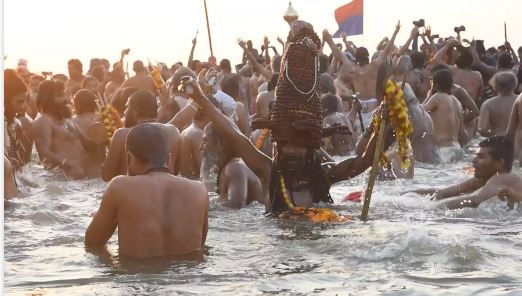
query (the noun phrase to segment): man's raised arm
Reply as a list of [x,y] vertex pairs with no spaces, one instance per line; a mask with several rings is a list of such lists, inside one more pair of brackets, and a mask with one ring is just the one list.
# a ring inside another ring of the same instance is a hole
[[379,55],[372,63],[374,65],[378,68],[383,64],[385,60],[391,52],[394,46],[395,39],[400,29],[400,21],[399,21],[396,26],[395,30],[392,36],[388,42],[387,42],[385,47],[384,49]]
[[323,33],[323,39],[329,46],[334,56],[341,64],[348,63],[352,63],[342,52],[337,46],[334,42],[328,30],[324,28]]
[[239,155],[251,170],[267,184],[270,180],[272,162],[270,158],[256,148],[248,138],[244,136],[234,123],[227,117],[217,109],[214,106],[201,90],[197,82],[193,78],[183,80],[184,87],[190,87],[194,90],[191,96],[199,105],[210,118],[215,127],[229,142],[231,146],[235,148]]
[[271,77],[273,73],[269,70],[265,68],[260,64],[258,63],[256,59],[248,49],[247,50],[246,44],[243,40],[239,39],[238,42],[239,46],[243,49],[245,55],[254,68],[260,72],[262,76],[268,80],[270,80]]

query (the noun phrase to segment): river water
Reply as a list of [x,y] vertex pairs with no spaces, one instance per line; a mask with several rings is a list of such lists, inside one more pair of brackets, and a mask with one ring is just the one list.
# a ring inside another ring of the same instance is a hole
[[[24,187],[22,197],[4,203],[4,294],[9,295],[192,295],[196,294],[217,295],[504,295],[522,295],[522,207],[510,211],[498,200],[488,201],[476,209],[448,210],[434,208],[434,203],[414,194],[400,196],[399,192],[409,189],[445,186],[468,178],[462,169],[468,165],[475,149],[469,149],[465,161],[449,165],[417,165],[414,180],[398,180],[377,183],[370,210],[370,220],[365,223],[358,219],[362,204],[339,202],[347,193],[364,189],[368,174],[334,185],[331,190],[337,211],[352,216],[354,221],[341,225],[324,225],[268,218],[263,215],[264,208],[258,204],[239,210],[230,210],[221,206],[212,194],[207,245],[204,256],[185,260],[152,262],[132,261],[118,256],[117,234],[109,241],[107,253],[97,254],[84,250],[84,234],[92,213],[97,210],[105,185],[101,180],[67,181],[57,173],[46,171],[38,164],[30,164],[21,175],[36,185]],[[522,174],[518,163],[513,172]]]

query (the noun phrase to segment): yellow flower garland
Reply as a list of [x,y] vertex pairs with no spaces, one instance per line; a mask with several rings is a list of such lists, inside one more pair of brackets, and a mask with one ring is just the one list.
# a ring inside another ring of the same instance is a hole
[[119,118],[119,116],[116,110],[110,106],[103,106],[102,105],[100,114],[101,118],[101,122],[105,125],[107,140],[107,141],[111,141],[112,136],[117,128],[121,127],[121,122]]
[[[408,109],[405,102],[402,90],[394,81],[388,79],[385,91],[384,100],[381,106],[382,109],[386,103],[389,121],[392,125],[395,131],[396,137],[395,137],[398,144],[398,152],[401,159],[401,168],[405,170],[412,166],[408,156],[409,141],[407,137],[414,131],[408,117]],[[372,119],[373,130],[378,132],[382,120],[380,114],[375,114]],[[382,166],[389,166],[389,162],[383,151],[380,162]]]
[[284,218],[294,220],[296,220],[303,217],[314,223],[328,222],[341,223],[345,223],[349,221],[349,217],[342,216],[329,209],[323,208],[310,208],[306,209],[302,207],[295,207],[293,203],[290,200],[283,176],[281,174],[280,179],[280,183],[284,201],[290,210],[287,212],[279,214],[279,218]]

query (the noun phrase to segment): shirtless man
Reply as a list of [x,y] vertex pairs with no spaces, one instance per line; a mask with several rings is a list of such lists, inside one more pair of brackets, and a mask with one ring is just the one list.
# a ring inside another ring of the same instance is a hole
[[269,82],[268,81],[268,86],[267,91],[261,92],[258,95],[256,99],[256,112],[255,117],[260,118],[269,116],[269,103],[275,99],[275,87],[277,83],[278,78],[279,74],[273,74]]
[[355,147],[356,140],[353,136],[353,130],[349,119],[344,114],[339,112],[339,98],[332,94],[326,94],[321,97],[323,111],[325,112],[325,116],[323,120],[323,125],[327,127],[336,125],[347,126],[350,130],[351,135],[334,135],[324,139],[323,147],[330,155],[339,156],[347,156]]
[[4,128],[6,139],[7,140],[4,144],[4,153],[12,165],[13,170],[18,170],[30,161],[33,143],[30,135],[31,131],[24,130],[20,121],[15,115],[24,111],[26,107],[28,93],[27,92],[27,87],[21,77],[17,74],[15,70],[7,69],[4,72]]
[[509,124],[506,133],[507,135],[514,144],[514,148],[515,158],[519,160],[519,165],[522,166],[522,106],[522,94],[519,95],[514,104],[511,112]]
[[248,137],[250,134],[250,127],[248,111],[247,107],[243,103],[239,102],[240,78],[237,74],[234,74],[229,76],[225,77],[221,83],[221,88],[222,92],[233,98],[236,102],[236,106],[237,124],[240,130]]
[[465,134],[463,120],[462,107],[460,103],[455,97],[451,95],[452,80],[452,76],[450,72],[446,70],[438,70],[433,77],[433,88],[437,92],[424,102],[423,107],[431,116],[433,123],[435,136],[437,144],[440,150],[440,154],[444,162],[455,162],[463,158],[464,154],[459,143],[459,134]]
[[433,195],[433,199],[438,200],[445,200],[441,203],[446,205],[450,209],[469,207],[478,207],[480,203],[493,197],[497,196],[503,200],[507,199],[507,205],[512,208],[514,204],[522,202],[522,178],[511,172],[513,160],[513,144],[506,136],[496,136],[485,139],[478,144],[480,148],[472,162],[475,172],[474,177],[458,184],[440,189],[428,189],[415,191],[416,193]]
[[102,198],[99,210],[94,216],[85,233],[85,247],[104,247],[118,226],[119,255],[135,258],[146,258],[164,256],[181,256],[201,251],[205,244],[208,228],[208,212],[209,204],[207,191],[201,182],[193,181],[171,175],[168,168],[169,156],[169,137],[166,131],[159,123],[144,123],[137,126],[130,131],[126,140],[126,146],[128,150],[126,158],[128,163],[129,172],[128,176],[119,176],[110,182]]
[[[127,171],[126,160],[126,153],[125,140],[131,128],[145,122],[156,122],[157,114],[157,101],[155,96],[149,91],[137,91],[130,96],[128,100],[125,112],[125,128],[121,128],[116,130],[111,140],[107,156],[102,166],[102,179],[107,182],[119,175],[125,175]],[[163,124],[162,126],[166,131],[168,135],[169,150],[170,154],[169,168],[171,173],[175,173],[175,162],[177,159],[180,143],[180,135],[178,129],[174,126],[170,124]],[[166,91],[163,87],[163,92]]]
[[[362,113],[364,126],[367,126],[371,119],[371,115],[375,108],[379,105],[377,99],[377,79],[378,71],[384,63],[386,59],[391,53],[394,47],[394,42],[397,34],[400,28],[400,23],[398,23],[393,34],[391,39],[387,43],[385,48],[378,56],[370,62],[368,50],[363,47],[359,47],[356,52],[356,57],[357,65],[354,65],[342,52],[336,45],[327,29],[323,31],[323,39],[327,42],[336,58],[343,64],[352,64],[355,70],[353,79],[354,91],[359,92],[359,98],[363,107]],[[349,70],[351,68],[345,68]]]
[[154,93],[157,91],[154,85],[152,77],[148,74],[144,65],[142,61],[138,60],[133,63],[133,70],[135,71],[135,75],[124,81],[121,87],[123,88],[128,87],[134,87],[140,90],[147,91]]
[[421,52],[413,52],[410,56],[413,69],[407,74],[406,81],[411,87],[416,97],[421,103],[425,101],[427,97],[430,86],[429,72],[425,69],[426,59],[425,55]]
[[[186,106],[188,105],[188,95],[179,90],[178,88],[180,84],[180,79],[185,76],[196,78],[196,74],[190,69],[186,67],[180,67],[169,80],[170,92],[169,96],[160,96],[160,99],[158,109],[158,122],[162,123],[166,123],[172,120],[175,115]],[[179,130],[183,130],[186,126],[178,126]],[[191,120],[187,122],[190,124]]]
[[217,171],[213,172],[218,174],[217,192],[220,200],[225,206],[238,209],[247,206],[255,200],[265,205],[266,201],[262,191],[260,180],[238,155],[237,149],[228,142],[216,129],[211,122],[205,128],[201,148],[205,163],[208,168],[214,167]]
[[72,59],[68,61],[68,65],[69,79],[65,83],[65,92],[67,98],[71,98],[77,90],[81,89],[81,83],[84,77],[83,72],[83,67],[81,62],[77,59]]
[[41,160],[47,168],[61,167],[68,176],[74,179],[84,178],[90,169],[90,165],[86,161],[86,148],[92,149],[93,145],[85,137],[74,123],[70,120],[72,113],[70,109],[66,98],[56,93],[57,89],[57,83],[53,81],[44,81],[39,85],[37,103],[41,116],[36,119],[34,123],[34,136],[37,151]]
[[30,93],[29,98],[29,102],[28,104],[26,113],[33,119],[35,119],[38,113],[38,110],[36,105],[37,93],[38,87],[41,82],[45,80],[43,76],[37,75],[32,75],[29,81],[29,91]]
[[502,72],[499,72],[493,77],[494,81],[493,88],[498,95],[484,102],[480,110],[479,125],[479,132],[482,136],[487,137],[493,136],[506,135],[506,133],[509,121],[507,114],[510,114],[517,97],[514,93],[514,91],[518,84],[517,77],[511,72],[506,71]]
[[200,148],[202,141],[204,128],[210,120],[208,118],[202,110],[198,110],[194,116],[194,119],[191,125],[182,131],[181,136],[181,142],[179,162],[180,166],[180,175],[190,179],[196,180],[200,179],[200,175],[202,152]]

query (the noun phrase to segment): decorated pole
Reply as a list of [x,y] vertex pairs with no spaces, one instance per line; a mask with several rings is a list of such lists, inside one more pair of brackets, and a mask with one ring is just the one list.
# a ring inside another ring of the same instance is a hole
[[375,150],[374,155],[372,166],[370,172],[370,176],[367,188],[365,192],[363,209],[362,211],[361,218],[363,221],[367,221],[370,203],[374,185],[377,174],[378,167],[383,146],[384,138],[384,133],[387,122],[386,121],[386,116],[384,116],[384,109],[381,109],[381,122],[380,127],[378,133],[378,137]]
[[204,0],[204,4],[206,20],[208,35],[210,49],[211,57],[211,63],[213,67],[215,64],[215,58],[213,54],[213,50],[212,43],[210,27],[209,23],[207,6],[206,1],[207,0]]

